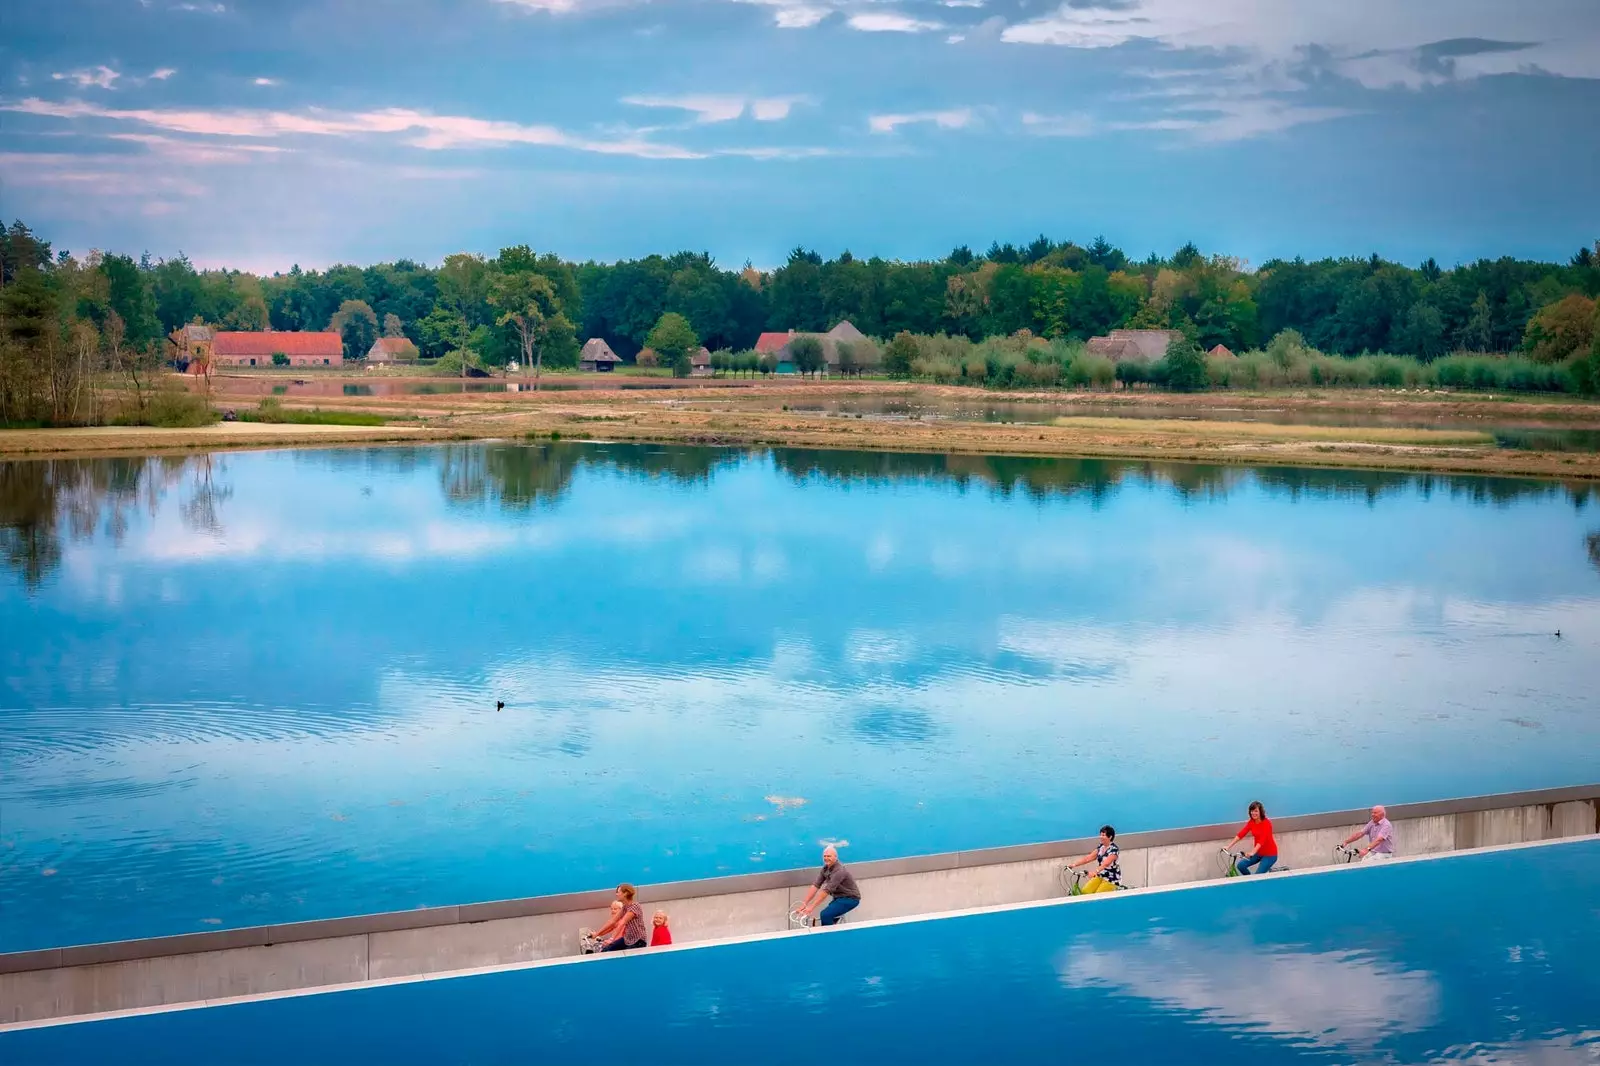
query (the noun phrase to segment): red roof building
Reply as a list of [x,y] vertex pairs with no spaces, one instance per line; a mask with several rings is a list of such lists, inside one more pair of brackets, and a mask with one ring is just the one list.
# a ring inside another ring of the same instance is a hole
[[273,366],[275,355],[284,355],[292,366],[341,366],[344,361],[341,335],[335,332],[268,331],[255,332],[239,331],[220,331],[215,334],[212,350],[214,363],[224,366]]
[[754,350],[759,353],[780,353],[794,339],[795,334],[793,330],[785,332],[765,332],[759,335]]

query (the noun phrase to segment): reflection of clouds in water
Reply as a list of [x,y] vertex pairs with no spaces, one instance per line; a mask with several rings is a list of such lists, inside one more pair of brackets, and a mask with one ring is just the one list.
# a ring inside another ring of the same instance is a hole
[[1055,676],[1071,681],[1103,681],[1115,678],[1125,673],[1130,641],[1116,639],[1113,632],[1090,626],[1002,616],[997,625],[996,645],[999,650],[1049,666]]
[[772,548],[758,547],[746,552],[737,545],[708,545],[690,553],[684,561],[684,572],[686,576],[702,582],[728,584],[735,583],[758,586],[769,583],[786,575],[788,571],[787,559],[782,552]]
[[875,572],[879,572],[887,568],[894,559],[897,551],[895,541],[888,533],[880,532],[868,543],[865,553],[865,558],[869,569]]
[[854,734],[868,743],[892,746],[926,744],[940,734],[940,728],[931,715],[925,711],[901,707],[878,706],[862,709],[854,715],[851,728]]
[[1461,1066],[1591,1066],[1600,1061],[1600,1028],[1501,1044],[1474,1043],[1449,1047],[1428,1062]]
[[1156,931],[1104,949],[1083,937],[1065,951],[1057,962],[1060,982],[1074,989],[1097,988],[1197,1015],[1214,1024],[1290,1037],[1315,1046],[1368,1052],[1388,1037],[1424,1030],[1434,1023],[1441,1006],[1437,979],[1428,971],[1405,969],[1363,952],[1286,950],[1253,945],[1218,936]]
[[868,629],[856,629],[846,636],[844,651],[846,659],[854,663],[863,664],[901,663],[910,660],[916,643],[908,634]]

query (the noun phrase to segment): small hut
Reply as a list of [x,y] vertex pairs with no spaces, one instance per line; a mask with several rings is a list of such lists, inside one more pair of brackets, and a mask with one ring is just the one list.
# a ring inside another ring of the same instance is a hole
[[1217,358],[1236,358],[1236,354],[1220,342],[1207,352],[1208,357]]
[[596,372],[610,372],[622,361],[602,338],[595,337],[586,341],[580,354],[579,366],[580,370]]

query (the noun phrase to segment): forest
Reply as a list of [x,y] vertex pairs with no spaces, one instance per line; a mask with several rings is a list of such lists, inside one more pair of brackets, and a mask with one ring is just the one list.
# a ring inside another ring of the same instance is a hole
[[[905,376],[1006,385],[1105,384],[1106,367],[1082,358],[1081,341],[1119,327],[1176,329],[1201,353],[1221,344],[1237,354],[1277,352],[1248,368],[1218,367],[1186,380],[1190,387],[1290,384],[1391,384],[1594,391],[1599,352],[1600,243],[1579,248],[1564,264],[1500,257],[1444,268],[1431,259],[1412,267],[1377,257],[1272,260],[1255,267],[1187,245],[1168,255],[1135,260],[1100,237],[1084,245],[1042,236],[1024,245],[996,242],[981,254],[963,245],[939,260],[909,262],[794,250],[776,270],[725,269],[704,253],[681,252],[610,263],[574,262],[518,244],[489,257],[459,252],[433,267],[408,260],[259,276],[231,269],[197,270],[186,258],[58,249],[19,220],[0,234],[0,420],[65,423],[85,420],[93,372],[115,369],[134,382],[160,368],[171,333],[190,321],[243,330],[337,330],[344,335],[347,358],[359,359],[379,333],[407,336],[423,358],[497,367],[522,358],[553,368],[574,366],[583,339],[601,337],[625,360],[632,362],[664,318],[686,320],[697,342],[718,353],[747,352],[763,330],[823,331],[846,319],[882,344],[876,368]],[[728,353],[718,368],[754,368]]]

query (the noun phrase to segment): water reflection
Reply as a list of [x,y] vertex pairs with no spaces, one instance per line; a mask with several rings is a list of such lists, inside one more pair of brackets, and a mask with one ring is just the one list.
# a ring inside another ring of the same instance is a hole
[[8,567],[30,588],[39,586],[61,563],[63,543],[101,537],[120,545],[137,515],[154,513],[172,488],[183,491],[179,510],[186,525],[199,532],[216,533],[222,529],[221,508],[232,492],[225,479],[225,461],[221,456],[205,455],[190,457],[170,457],[0,461],[0,547]]
[[1074,942],[1058,958],[1059,977],[1066,988],[1103,990],[1117,996],[1138,998],[1162,1010],[1184,1012],[1207,1024],[1289,1038],[1299,1045],[1344,1050],[1366,1060],[1381,1041],[1436,1025],[1442,1004],[1438,978],[1428,970],[1407,968],[1371,951],[1345,949],[1315,950],[1260,943],[1236,935],[1206,935],[1159,928],[1116,939],[1089,936]]
[[[1587,508],[1600,489],[1592,484],[1374,471],[1234,467],[1104,460],[773,449],[769,452],[693,447],[561,443],[523,446],[496,444],[429,448],[335,449],[294,453],[305,466],[393,475],[436,465],[442,498],[454,506],[516,512],[561,502],[581,470],[608,471],[689,487],[708,484],[718,471],[767,457],[777,471],[796,482],[841,485],[922,482],[1036,500],[1085,498],[1098,508],[1124,487],[1169,489],[1185,500],[1224,501],[1241,490],[1267,489],[1293,498],[1360,499],[1372,505],[1385,497],[1414,494],[1425,500],[1436,494],[1499,505],[1527,499],[1565,498],[1577,511]],[[119,544],[137,513],[153,514],[173,487],[183,491],[180,512],[187,529],[215,536],[225,532],[223,506],[233,495],[225,454],[180,457],[0,461],[0,546],[6,565],[32,589],[48,579],[60,564],[63,544],[102,535]],[[1587,537],[1586,550],[1600,567],[1600,532]]]
[[[1291,812],[1588,781],[1600,728],[1593,712],[1600,611],[1588,487],[1537,482],[1108,462],[561,444],[240,452],[217,458],[5,465],[9,543],[55,537],[53,555],[24,550],[0,580],[0,867],[0,949],[587,888],[621,879],[677,879],[811,862],[821,838],[848,838],[863,857],[1029,842],[1103,823],[1149,828],[1234,817],[1244,792]],[[1271,760],[1240,757],[1242,735],[1270,744]]]

